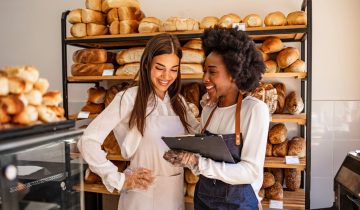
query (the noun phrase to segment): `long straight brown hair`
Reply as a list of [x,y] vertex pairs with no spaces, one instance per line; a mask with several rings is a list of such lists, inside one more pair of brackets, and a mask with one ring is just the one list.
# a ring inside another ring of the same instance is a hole
[[[140,69],[138,73],[139,80],[138,82],[139,86],[133,110],[132,111],[129,122],[129,127],[131,128],[136,125],[140,133],[144,135],[145,124],[146,118],[155,109],[156,105],[156,100],[153,108],[150,113],[146,113],[148,101],[150,96],[155,97],[155,92],[154,87],[151,80],[151,65],[154,57],[165,54],[176,54],[181,61],[182,55],[182,51],[181,46],[178,39],[173,35],[164,33],[155,36],[149,40],[142,55],[140,63]],[[181,76],[179,68],[177,77],[175,81],[170,86],[168,89],[168,94],[170,98],[171,105],[174,111],[179,117],[186,131],[189,132],[189,125],[186,121],[186,109],[184,104],[180,97],[181,81]]]

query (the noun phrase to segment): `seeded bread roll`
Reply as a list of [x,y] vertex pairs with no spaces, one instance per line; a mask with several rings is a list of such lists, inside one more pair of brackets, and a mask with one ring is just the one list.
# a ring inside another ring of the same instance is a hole
[[290,114],[300,114],[304,108],[304,104],[302,99],[300,95],[299,95],[294,91],[292,92],[290,92],[286,98],[285,103],[288,110]]
[[287,24],[290,25],[307,25],[307,16],[305,12],[303,11],[296,11],[289,13],[287,16]]
[[278,64],[278,66],[282,69],[286,68],[292,64],[297,60],[299,59],[300,55],[300,53],[298,49],[293,47],[288,47],[279,52],[276,58],[276,60]]
[[200,27],[201,29],[212,28],[216,25],[218,24],[219,20],[219,18],[212,16],[209,16],[205,17],[201,20],[200,25]]
[[288,155],[291,156],[305,157],[306,155],[306,142],[304,138],[300,137],[293,137],[291,141],[289,141],[289,144]]
[[188,184],[196,184],[198,182],[199,178],[199,177],[195,175],[190,171],[192,170],[186,169],[185,170],[185,179]]
[[284,26],[286,23],[286,18],[284,14],[281,12],[278,11],[270,13],[265,17],[264,22],[265,26]]
[[274,185],[270,187],[265,189],[265,196],[267,199],[278,200],[282,200],[283,198],[283,189],[281,184],[277,182],[276,181]]
[[267,143],[266,150],[266,156],[270,156],[268,157],[272,156],[272,151],[273,145],[269,143]]
[[279,144],[273,145],[273,149],[272,153],[274,157],[285,157],[287,155],[288,147],[289,147],[288,144],[288,140],[285,140],[285,141]]
[[264,53],[273,53],[281,51],[284,47],[283,43],[280,38],[276,37],[269,37],[263,42],[261,48]]
[[280,123],[275,125],[270,129],[269,134],[269,139],[270,143],[275,144],[279,144],[285,141],[287,137],[288,131],[286,127],[283,123]]
[[52,106],[58,106],[62,101],[62,97],[60,92],[58,91],[52,91],[45,93],[43,96],[42,103],[43,105]]
[[267,188],[273,186],[275,183],[275,179],[272,173],[268,172],[264,172],[264,176],[263,181],[262,188]]
[[88,102],[94,103],[96,104],[100,104],[105,102],[105,99],[106,91],[103,87],[99,86],[101,87],[92,87],[88,89]]
[[285,169],[285,184],[288,190],[295,191],[299,189],[301,184],[301,171],[297,169]]
[[250,14],[248,15],[244,18],[242,22],[246,24],[244,25],[247,27],[260,27],[262,26],[262,22],[263,22],[261,17],[259,15],[255,14]]

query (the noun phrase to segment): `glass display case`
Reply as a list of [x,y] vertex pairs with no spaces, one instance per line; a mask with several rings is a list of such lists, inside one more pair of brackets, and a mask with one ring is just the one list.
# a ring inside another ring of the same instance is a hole
[[73,190],[73,186],[81,184],[83,167],[80,158],[72,159],[70,156],[72,150],[76,148],[76,144],[77,140],[82,133],[82,130],[68,129],[63,130],[47,132],[40,134],[0,140],[0,165],[1,169],[0,184],[0,210],[16,210],[20,209],[29,210],[82,209],[83,203],[83,193]]

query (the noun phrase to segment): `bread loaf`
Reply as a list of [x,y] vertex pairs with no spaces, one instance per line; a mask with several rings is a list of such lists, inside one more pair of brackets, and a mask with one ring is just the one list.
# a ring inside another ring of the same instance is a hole
[[283,112],[285,108],[285,100],[286,86],[282,83],[277,83],[275,84],[274,85],[274,86],[276,89],[278,97],[277,102],[277,107],[275,113],[279,114],[283,113]]
[[191,103],[192,103],[198,107],[200,106],[200,87],[198,83],[189,83],[191,84],[184,85],[182,91],[183,97],[184,95],[185,100]]
[[138,72],[140,68],[140,63],[128,63],[130,64],[126,64],[122,66],[121,66],[117,69],[115,74],[118,76],[135,76]]
[[47,79],[43,78],[39,78],[35,83],[33,87],[34,89],[39,90],[42,94],[46,93],[49,87],[49,83]]
[[87,9],[99,11],[101,12],[102,6],[102,0],[86,0],[85,3]]
[[196,184],[187,184],[187,194],[188,196],[193,198],[194,197],[195,189]]
[[203,63],[205,59],[205,55],[203,50],[199,50],[183,48],[183,55],[181,61],[181,63],[199,63],[197,64]]
[[143,17],[143,13],[141,12],[140,8],[132,7],[119,7],[118,10],[118,16],[120,21],[127,20],[136,20],[140,21]]
[[200,111],[198,107],[194,104],[189,102],[187,102],[187,104],[192,113],[193,113],[194,117],[198,117],[200,113]]
[[85,23],[77,23],[73,25],[72,25],[70,29],[70,32],[73,37],[82,38],[82,37],[86,37],[87,35],[87,27]]
[[205,17],[201,20],[200,24],[200,28],[203,29],[210,28],[214,28],[214,26],[218,24],[219,20],[219,18],[212,16],[208,16],[206,17]]
[[126,34],[137,33],[138,31],[139,22],[136,20],[122,20],[124,21],[120,21],[120,34]]
[[106,63],[107,61],[107,51],[103,49],[97,49],[94,48],[90,49],[83,49],[75,51],[72,58],[75,63]]
[[0,96],[5,96],[9,94],[9,81],[7,77],[1,76],[0,77]]
[[286,18],[284,14],[281,12],[278,11],[270,13],[265,17],[264,22],[265,26],[284,26],[286,23]]
[[41,106],[37,106],[37,110],[39,115],[38,114],[38,118],[42,121],[46,123],[56,122],[60,120],[57,116],[55,112],[51,109],[46,106],[42,105]]
[[110,10],[109,11],[106,16],[107,23],[109,26],[112,22],[116,21],[119,21],[118,13],[118,9],[116,8],[114,8]]
[[63,107],[57,106],[45,106],[49,109],[50,109],[55,113],[57,117],[61,119],[62,118],[64,117],[65,111]]
[[85,23],[93,23],[101,25],[105,25],[105,16],[100,12],[94,10],[86,9],[82,9],[82,22]]
[[285,103],[286,103],[286,107],[288,110],[290,114],[300,114],[304,108],[304,104],[302,98],[294,91],[292,92],[290,92],[286,98]]
[[9,88],[9,92],[15,94],[20,94],[26,92],[26,81],[20,78],[16,77],[9,77],[8,80]]
[[121,65],[131,63],[139,63],[142,55],[144,51],[145,48],[143,47],[136,47],[134,48],[129,48],[118,52],[116,56],[116,59],[117,63]]
[[283,43],[280,38],[276,37],[269,37],[262,43],[261,50],[265,53],[272,53],[281,51],[284,47]]
[[279,144],[277,144],[273,145],[273,149],[272,153],[274,157],[285,157],[287,155],[288,147],[288,140],[285,140],[285,141]]
[[281,123],[274,125],[270,130],[268,136],[270,143],[275,144],[279,144],[285,141],[287,137],[288,131],[286,127],[283,123]]
[[263,52],[262,51],[260,48],[257,48],[257,49],[261,56],[264,62],[265,61],[266,61],[270,59],[268,54],[267,54]]
[[183,47],[186,48],[200,50],[202,50],[202,41],[199,39],[193,39],[189,40],[189,41],[185,43]]
[[136,0],[104,0],[102,4],[102,10],[105,14],[106,13],[111,9],[113,8],[126,7],[133,7],[140,8],[140,5],[138,1]]
[[175,17],[172,17],[168,18],[164,23],[163,21],[162,27],[159,28],[160,31],[164,31],[168,32],[175,31],[177,30],[176,23],[177,18]]
[[124,82],[119,85],[114,85],[109,88],[106,92],[105,101],[105,107],[109,105],[118,92],[125,90],[127,87],[128,89],[129,83],[125,82]]
[[114,69],[114,68],[113,64],[108,63],[105,63],[101,64],[73,64],[71,67],[71,72],[73,76],[102,76],[104,70],[107,69]]
[[267,143],[266,148],[266,156],[269,156],[267,157],[272,156],[272,151],[273,145],[269,143]]
[[262,22],[263,22],[261,17],[259,15],[255,14],[250,14],[248,15],[244,18],[242,22],[246,24],[244,25],[247,27],[260,27],[262,26]]
[[88,90],[88,102],[94,103],[97,104],[101,104],[105,102],[105,99],[106,91],[103,87],[99,86],[101,87],[92,87],[89,89]]
[[300,137],[293,137],[291,141],[289,141],[289,144],[288,155],[291,156],[305,157],[306,155],[306,142],[304,138]]
[[203,72],[203,66],[200,64],[192,64],[188,63],[190,64],[181,64],[180,67],[181,74],[202,74]]
[[299,59],[300,54],[298,49],[293,47],[288,47],[284,49],[277,55],[276,60],[278,64],[278,66],[282,69],[283,69],[289,66],[295,62],[295,61]]
[[[7,112],[2,108],[1,99],[0,102],[0,125],[10,122],[11,118],[9,114],[7,114]],[[1,126],[0,129],[2,129]]]
[[0,108],[6,112],[6,114],[12,115],[13,114],[17,114],[23,111],[25,107],[24,103],[15,95],[8,95],[0,98],[0,103],[1,107]]
[[37,109],[33,106],[29,105],[30,106],[25,107],[23,111],[13,116],[13,120],[12,118],[13,123],[15,123],[25,125],[30,125],[37,121],[38,119],[38,113]]
[[113,131],[111,131],[104,141],[102,145],[102,149],[108,154],[115,155],[119,155],[121,154],[119,145],[114,135]]
[[290,25],[307,25],[307,17],[305,12],[303,11],[294,11],[296,12],[292,12],[287,15],[287,24]]
[[264,62],[265,64],[266,70],[265,68],[265,73],[274,73],[278,72],[278,68],[277,63],[273,60],[268,60]]
[[101,178],[96,174],[92,172],[88,167],[85,172],[84,181],[87,184],[92,184],[99,183],[101,182]]
[[73,9],[75,10],[71,10],[67,17],[67,21],[72,24],[81,23],[82,23],[82,9]]
[[35,105],[33,106],[41,105],[42,103],[42,93],[38,90],[34,89],[29,92],[24,94],[27,100],[30,105]]
[[299,59],[297,60],[289,66],[282,71],[286,72],[306,72],[306,66],[305,62]]
[[118,21],[114,21],[110,24],[109,29],[109,31],[111,35],[115,35],[120,34],[120,22]]
[[139,33],[148,33],[159,32],[159,27],[160,29],[161,22],[158,18],[154,17],[145,17],[147,18],[143,18],[140,23],[138,29]]
[[58,106],[62,101],[62,97],[60,92],[58,91],[50,91],[52,92],[48,92],[43,95],[42,103],[43,105],[52,106]]
[[250,95],[259,99],[260,100],[264,101],[267,105],[269,109],[269,113],[271,113],[271,114],[275,112],[277,104],[277,94],[276,90],[273,86],[273,85],[269,83],[267,84],[261,83],[253,92],[249,93]]
[[283,198],[283,189],[281,184],[277,182],[276,181],[274,185],[270,187],[265,189],[265,196],[267,199],[278,200],[282,200]]
[[93,36],[104,35],[108,33],[108,28],[107,26],[93,23],[90,23],[86,24],[86,30],[87,36]]
[[285,169],[285,184],[287,188],[287,190],[295,191],[299,189],[301,184],[301,171],[298,169]]
[[98,114],[102,112],[102,109],[103,111],[105,107],[104,104],[96,104],[92,103],[88,103],[82,107],[81,110],[81,111],[88,112],[91,114]]
[[284,169],[280,168],[271,168],[270,170],[273,175],[274,175],[275,181],[276,182],[280,183],[282,186],[284,182]]
[[264,176],[263,181],[262,188],[267,188],[273,186],[275,183],[275,179],[273,175],[274,174],[272,174],[269,172],[264,172]]
[[192,170],[187,169],[183,170],[185,171],[185,179],[188,184],[196,184],[198,182],[199,178],[199,177],[195,175],[190,171]]
[[232,28],[232,24],[234,23],[238,23],[242,21],[241,20],[240,16],[237,16],[239,15],[232,13],[228,13],[230,14],[225,15],[220,18],[218,23],[221,27],[228,28]]

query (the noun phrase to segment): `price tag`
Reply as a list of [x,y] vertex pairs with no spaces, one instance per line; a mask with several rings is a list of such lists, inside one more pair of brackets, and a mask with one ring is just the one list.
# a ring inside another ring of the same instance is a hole
[[247,31],[246,30],[246,28],[244,23],[232,23],[232,28],[237,28],[237,30]]
[[283,209],[283,201],[275,200],[270,200],[270,205],[269,206],[270,208],[279,209]]
[[89,118],[90,112],[86,112],[82,111],[78,113],[77,118],[80,119],[85,119]]
[[299,157],[297,156],[287,156],[285,157],[286,163],[287,164],[299,164],[300,162]]
[[114,69],[104,69],[103,74],[102,72],[102,76],[113,76],[114,72]]

